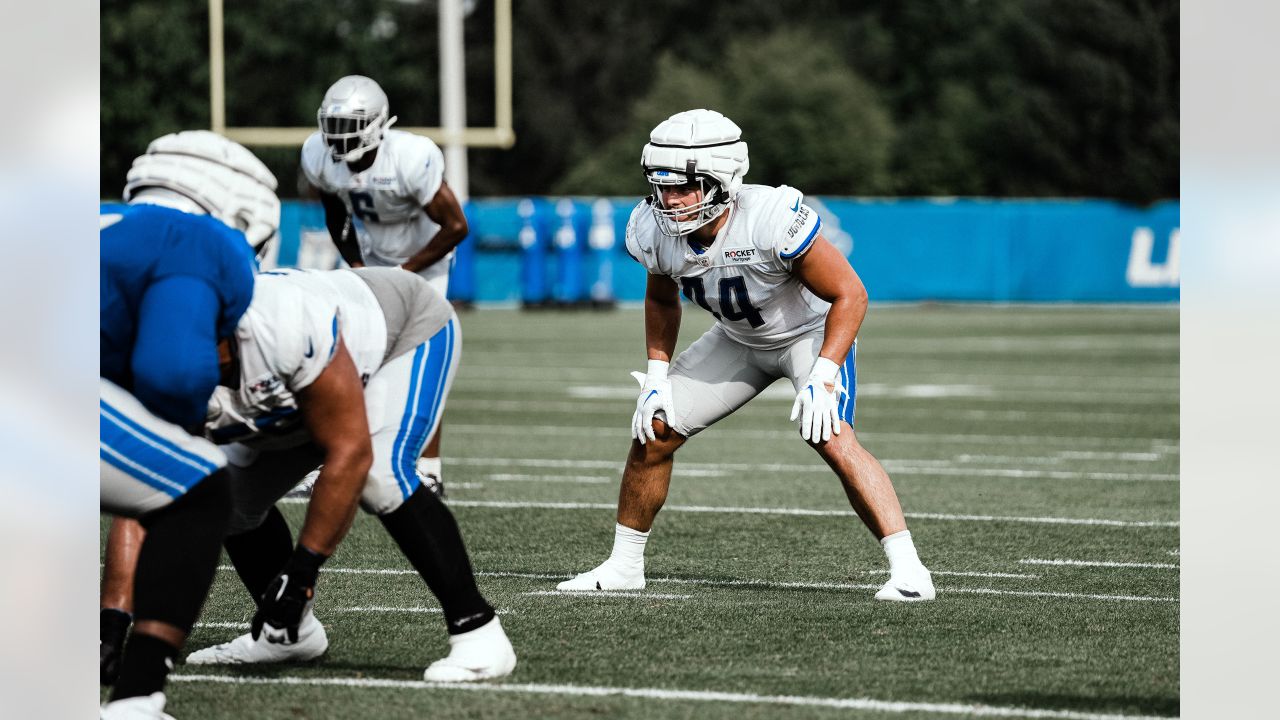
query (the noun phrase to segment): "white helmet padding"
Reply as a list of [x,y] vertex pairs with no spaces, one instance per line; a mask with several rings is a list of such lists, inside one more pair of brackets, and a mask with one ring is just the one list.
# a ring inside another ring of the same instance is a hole
[[[748,147],[741,139],[741,128],[717,111],[696,109],[674,114],[655,128],[642,152],[642,166],[648,181],[653,189],[652,208],[661,231],[670,236],[682,236],[710,222],[723,213],[737,193],[749,168]],[[661,189],[665,186],[697,183],[702,188],[702,200],[695,205],[677,208],[664,208]],[[685,220],[675,219],[690,214],[695,217]]]
[[275,193],[277,182],[270,170],[251,152],[242,146],[216,133],[204,129],[169,134],[154,140],[144,154],[135,159],[128,173],[123,196],[126,202],[135,202],[147,188],[161,188],[189,198],[207,213],[227,225],[244,233],[250,245],[257,251],[276,234],[280,221],[280,202]]
[[386,94],[374,80],[360,75],[352,75],[341,78],[328,89],[317,112],[317,121],[323,138],[329,147],[334,161],[355,162],[381,143],[384,131],[397,121],[395,117],[389,117],[389,104]]

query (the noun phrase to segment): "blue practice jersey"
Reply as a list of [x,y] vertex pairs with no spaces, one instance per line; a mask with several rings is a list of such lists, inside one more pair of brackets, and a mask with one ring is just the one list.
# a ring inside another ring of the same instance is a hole
[[104,205],[101,210],[100,259],[100,375],[134,394],[150,411],[167,420],[184,425],[203,422],[207,402],[218,380],[217,340],[232,336],[252,297],[256,260],[242,233],[209,216],[192,214],[159,206],[143,205]]

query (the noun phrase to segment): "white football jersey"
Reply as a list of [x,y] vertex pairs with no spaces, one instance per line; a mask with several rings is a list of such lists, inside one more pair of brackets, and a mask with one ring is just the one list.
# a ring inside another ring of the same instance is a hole
[[443,183],[444,161],[443,153],[431,139],[408,132],[391,129],[385,132],[372,166],[362,172],[352,173],[346,162],[334,160],[320,132],[313,133],[304,143],[301,158],[302,169],[309,182],[322,192],[339,196],[353,221],[363,258],[368,266],[392,266],[402,264],[428,244],[440,228],[422,208],[433,199]]
[[731,215],[711,246],[705,249],[684,237],[669,237],[660,231],[648,200],[641,201],[632,212],[626,234],[626,250],[652,274],[666,275],[677,281],[684,297],[712,313],[731,339],[753,348],[774,349],[824,324],[830,304],[814,295],[791,273],[793,260],[807,252],[820,231],[822,221],[815,210],[804,204],[802,192],[787,186],[743,185],[727,212]]
[[291,436],[302,426],[295,395],[315,381],[332,360],[340,336],[364,383],[381,367],[386,349],[387,331],[382,309],[368,284],[351,271],[331,271],[273,270],[256,276],[253,299],[236,330],[241,381],[238,391],[219,386],[211,404],[207,424],[210,437],[217,442],[243,441],[251,444],[274,437]]

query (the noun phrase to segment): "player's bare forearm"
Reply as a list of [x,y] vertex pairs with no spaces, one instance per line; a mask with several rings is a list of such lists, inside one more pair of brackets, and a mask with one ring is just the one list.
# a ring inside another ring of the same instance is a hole
[[442,260],[458,245],[464,240],[469,230],[464,218],[460,224],[446,227],[442,226],[440,230],[425,247],[402,264],[403,268],[415,273],[429,267]]
[[804,285],[818,297],[831,303],[826,319],[824,341],[819,355],[840,364],[847,355],[859,331],[868,307],[868,296],[864,285],[845,257],[828,241],[819,234],[810,250],[794,262],[793,272]]
[[[326,557],[334,553],[353,523],[358,500],[369,467],[355,454],[326,452],[323,468],[314,486],[299,541],[306,548]],[[354,482],[352,478],[359,478],[359,482]]]
[[648,359],[670,362],[677,342],[682,312],[678,288],[672,279],[664,276],[649,275],[645,304],[645,327],[647,354]]
[[459,244],[465,239],[469,231],[468,223],[460,203],[446,182],[442,183],[435,195],[423,208],[428,217],[441,228],[426,246],[402,264],[403,268],[412,272],[418,272],[442,260]]
[[299,404],[312,439],[325,451],[324,466],[315,484],[299,543],[310,550],[325,556],[331,555],[348,532],[354,518],[357,503],[372,463],[372,450],[361,384],[355,366],[340,338],[333,360],[313,383],[299,393]]
[[826,318],[823,346],[818,354],[840,365],[847,356],[860,328],[868,306],[866,293],[863,289],[860,294],[852,293],[838,297],[832,304]]

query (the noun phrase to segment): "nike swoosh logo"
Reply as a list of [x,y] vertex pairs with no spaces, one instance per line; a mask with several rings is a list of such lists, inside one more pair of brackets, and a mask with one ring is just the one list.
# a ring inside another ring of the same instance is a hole
[[917,592],[905,590],[901,588],[897,588],[898,591],[902,596],[910,598],[917,598],[921,597],[921,593]]
[[304,358],[311,358],[314,354],[314,350],[312,341],[309,337],[308,342],[308,346],[307,350],[304,354]]
[[645,398],[645,403],[655,395],[657,394],[657,390],[651,390],[650,394]]
[[795,204],[791,207],[791,211],[796,212],[798,211],[800,203],[800,199],[798,198]]
[[451,623],[456,627],[460,627],[467,622],[478,618],[483,616],[483,613],[478,613],[456,620]]

